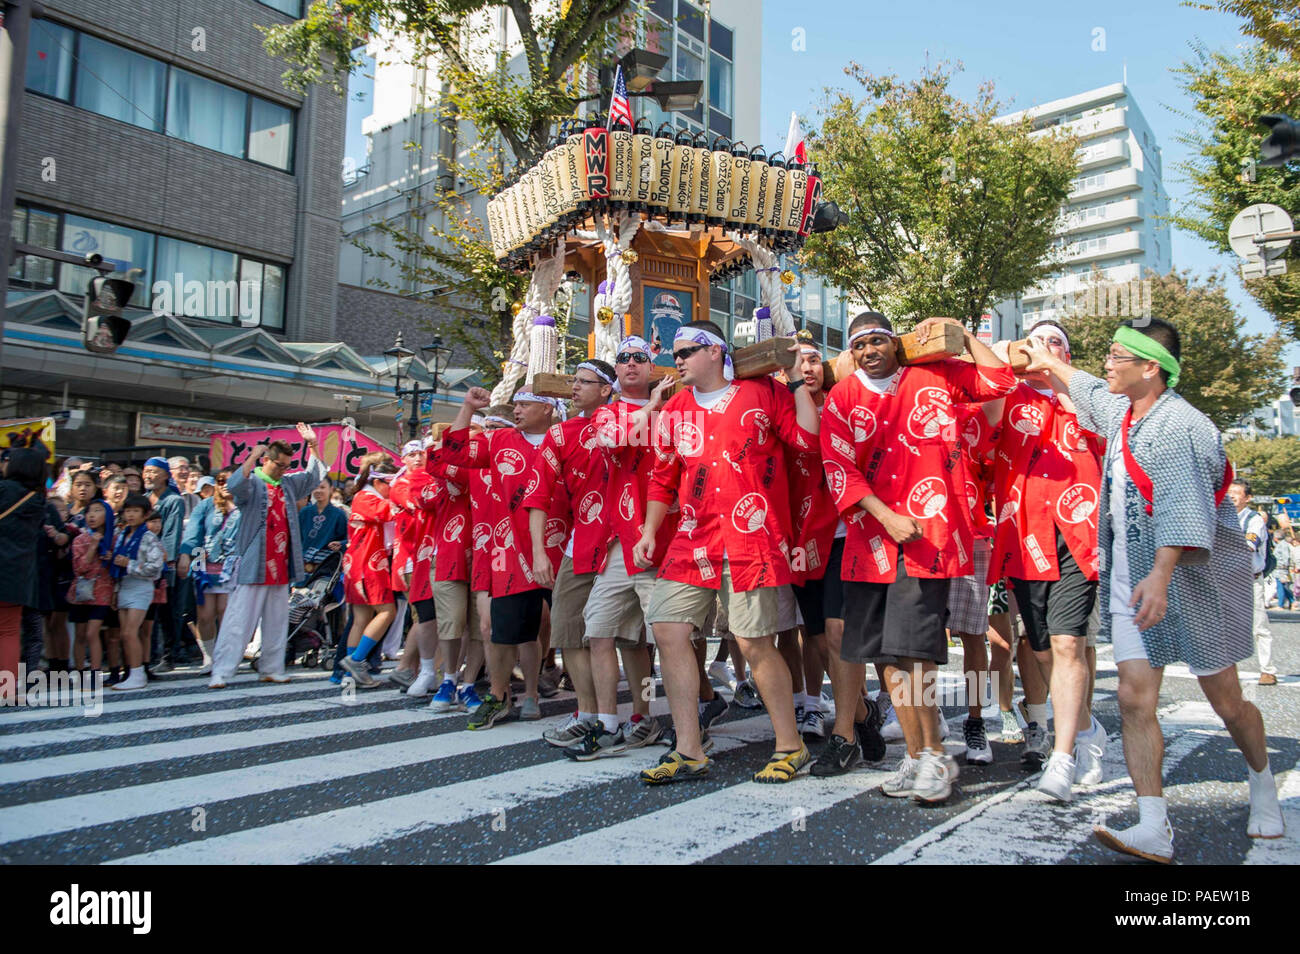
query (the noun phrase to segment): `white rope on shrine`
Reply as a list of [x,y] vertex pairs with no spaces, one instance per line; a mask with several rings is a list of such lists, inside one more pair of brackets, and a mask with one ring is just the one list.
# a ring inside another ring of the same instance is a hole
[[[541,258],[533,271],[523,305],[514,319],[512,330],[513,342],[511,353],[503,368],[502,379],[492,391],[491,400],[492,405],[508,403],[521,379],[530,378],[533,372],[530,365],[532,326],[535,318],[550,312],[555,294],[563,277],[565,240],[563,234],[549,253]],[[543,370],[556,371],[553,367]]]
[[[765,246],[759,244],[755,237],[731,231],[726,234],[749,253],[755,270],[759,290],[760,306],[769,309],[773,335],[779,337],[795,335],[796,330],[793,317],[786,306],[784,286],[780,279],[780,270],[777,253]],[[764,323],[760,321],[756,323],[760,333],[756,340],[762,340],[769,336]]]
[[631,265],[623,260],[623,253],[629,249],[641,223],[640,215],[623,212],[615,218],[614,233],[607,229],[603,221],[597,221],[597,234],[604,248],[606,259],[606,278],[598,287],[593,306],[593,316],[599,316],[600,307],[609,307],[613,315],[611,321],[603,322],[597,317],[593,325],[596,358],[614,364],[619,344],[624,335],[623,315],[630,311],[632,302]]

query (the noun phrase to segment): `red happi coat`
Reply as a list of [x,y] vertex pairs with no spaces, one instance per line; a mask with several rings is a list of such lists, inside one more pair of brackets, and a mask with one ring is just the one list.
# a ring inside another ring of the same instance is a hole
[[1080,569],[1090,581],[1098,580],[1098,512],[1103,446],[1099,437],[1079,427],[1076,415],[1063,409],[1057,396],[1045,396],[1023,382],[1006,401],[994,462],[997,523],[989,575],[991,583],[1004,577],[1032,580],[1059,580],[1054,528],[1058,529]]
[[351,604],[370,605],[383,605],[394,601],[391,579],[391,563],[385,539],[385,526],[392,522],[391,506],[388,500],[367,487],[353,497],[350,506],[348,546],[344,558],[344,568],[346,601]]
[[984,368],[954,358],[900,369],[885,394],[877,394],[864,384],[865,374],[859,370],[833,387],[822,416],[821,441],[828,487],[848,527],[841,578],[860,582],[893,583],[900,549],[879,522],[856,504],[873,492],[891,511],[914,518],[922,529],[922,538],[900,547],[908,575],[914,578],[954,578],[972,574],[973,531],[965,484],[967,477],[953,405],[958,402],[980,402],[998,398],[1012,391],[1016,381],[1009,367]]
[[572,528],[572,557],[574,574],[602,573],[607,562],[611,500],[607,498],[609,479],[609,458],[599,446],[593,418],[576,417],[553,426],[548,430],[534,462],[535,487],[525,498],[523,507],[551,512],[552,502],[559,491],[570,505],[562,515]]
[[[658,414],[644,427],[634,427],[628,419],[643,407],[624,400],[600,407],[592,416],[593,425],[608,461],[608,482],[606,496],[609,530],[607,548],[615,539],[619,542],[626,571],[630,576],[644,571],[633,561],[633,550],[643,528],[651,478],[656,459],[651,442]],[[661,560],[677,529],[680,511],[675,499],[656,532],[655,543],[655,564]]]
[[403,572],[410,572],[408,599],[412,601],[432,599],[431,569],[436,551],[435,522],[441,502],[446,495],[444,485],[426,470],[409,470],[393,483],[389,498],[397,512],[400,541],[394,561],[394,588],[397,589],[398,575]]
[[771,378],[734,380],[719,401],[706,410],[696,402],[692,388],[671,397],[660,413],[655,434],[657,458],[649,490],[649,499],[671,504],[675,498],[682,507],[677,531],[663,556],[660,578],[718,590],[724,558],[729,562],[733,589],[737,592],[791,583],[788,486],[782,454],[786,445],[807,450],[816,447],[818,436],[798,426],[792,395]]
[[[426,469],[441,489],[433,523],[436,556],[434,581],[468,581],[470,577],[470,549],[472,521],[470,481],[483,482],[476,470],[445,464],[437,451],[431,451],[427,458]],[[485,589],[490,587],[490,578]]]
[[990,459],[999,431],[985,416],[982,403],[958,404],[954,408],[966,472],[965,497],[970,507],[974,536],[980,539],[991,538],[994,531],[985,505],[991,498],[992,463]]
[[[491,574],[491,595],[495,598],[540,588],[532,574],[528,511],[522,504],[533,488],[530,484],[535,477],[533,465],[539,449],[513,428],[502,428],[470,438],[468,429],[449,431],[443,437],[443,449],[449,462],[458,466],[481,467],[492,472],[487,504],[490,530],[488,539],[483,541]],[[546,547],[554,569],[558,569],[569,530],[564,514],[568,506],[567,495],[557,492],[549,510],[545,533]],[[479,559],[479,525],[477,509],[475,515],[475,561]]]
[[799,585],[824,577],[839,517],[835,504],[826,483],[821,450],[820,443],[813,449],[785,448],[785,459],[789,480],[794,551],[792,582]]

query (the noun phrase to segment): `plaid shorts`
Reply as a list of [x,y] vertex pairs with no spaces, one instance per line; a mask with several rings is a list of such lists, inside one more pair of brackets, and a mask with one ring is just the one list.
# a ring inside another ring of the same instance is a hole
[[949,594],[947,628],[953,632],[971,634],[984,634],[988,629],[989,588],[986,582],[990,557],[990,541],[986,538],[975,538],[973,542],[973,556],[974,571],[971,575],[952,579]]

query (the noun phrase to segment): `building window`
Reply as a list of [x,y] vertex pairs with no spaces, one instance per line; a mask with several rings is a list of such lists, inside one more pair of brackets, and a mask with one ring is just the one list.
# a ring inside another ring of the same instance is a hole
[[731,293],[725,286],[711,286],[710,291],[710,310],[730,315],[731,310]]
[[[68,214],[64,218],[60,250],[75,253],[79,255],[100,254],[105,262],[115,265],[120,273],[136,267],[142,269],[146,278],[153,274],[154,253],[153,237],[150,233],[84,217]],[[91,278],[99,273],[93,269],[65,264],[60,268],[58,287],[61,292],[78,295],[84,294]],[[140,307],[149,307],[148,281],[142,280],[137,282],[130,304]]]
[[74,31],[48,20],[34,19],[30,33],[26,71],[26,88],[33,92],[67,101],[71,94],[72,68],[75,37]]
[[166,134],[242,159],[245,154],[245,135],[248,101],[247,94],[180,69],[173,68],[170,73]]
[[172,311],[186,317],[230,322],[241,312],[238,258],[236,254],[189,242],[159,236],[157,256],[159,281],[173,282]]
[[827,348],[835,351],[839,351],[843,350],[843,332],[841,328],[833,326],[827,327],[826,342]]
[[703,12],[683,0],[678,5],[678,24],[680,30],[699,40],[703,41],[705,33]]
[[251,102],[248,151],[248,159],[288,171],[292,163],[292,111],[286,108],[252,96]]
[[[58,214],[19,205],[15,207],[11,230],[12,240],[44,248],[55,248],[58,240]],[[55,279],[55,262],[36,256],[18,256],[10,267],[9,275],[11,279],[38,287],[52,287]]]
[[730,117],[710,107],[710,131],[716,135],[731,138],[733,131],[733,124]]
[[657,16],[666,23],[669,24],[674,20],[674,0],[649,0],[648,4],[650,12]]
[[75,90],[75,105],[101,115],[156,132],[160,131],[164,107],[166,66],[161,62],[84,34],[79,43]]
[[729,60],[734,59],[733,52],[733,31],[712,19],[710,26],[709,45],[713,51]]
[[295,19],[301,18],[302,0],[258,0],[262,5],[270,7]]
[[732,84],[733,68],[731,62],[715,54],[711,54],[709,58],[709,69],[708,98],[710,107],[728,115],[733,112],[732,93]]
[[244,325],[282,331],[284,327],[284,270],[280,266],[245,258],[240,261],[240,280],[238,306],[240,323]]

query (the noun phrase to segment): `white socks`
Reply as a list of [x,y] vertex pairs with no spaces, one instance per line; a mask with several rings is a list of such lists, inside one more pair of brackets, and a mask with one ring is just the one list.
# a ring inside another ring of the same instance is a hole
[[617,732],[619,728],[619,721],[617,713],[613,714],[599,714],[599,719],[605,730],[611,733]]
[[597,721],[597,714],[590,712],[578,711],[577,715],[580,723],[593,723]]
[[1137,798],[1139,813],[1139,825],[1153,832],[1165,833],[1168,824],[1167,817],[1167,803],[1165,797],[1140,796]]
[[419,670],[420,674],[435,674],[435,661],[432,659],[424,659],[422,658],[420,662],[420,666]]
[[1041,728],[1046,729],[1048,723],[1047,708],[1047,704],[1030,704],[1026,703],[1026,709],[1028,721],[1035,723]]
[[1250,794],[1250,810],[1247,832],[1248,836],[1259,838],[1279,838],[1284,834],[1285,828],[1277,795],[1276,786],[1270,767],[1267,765],[1260,773],[1248,768],[1248,778]]

